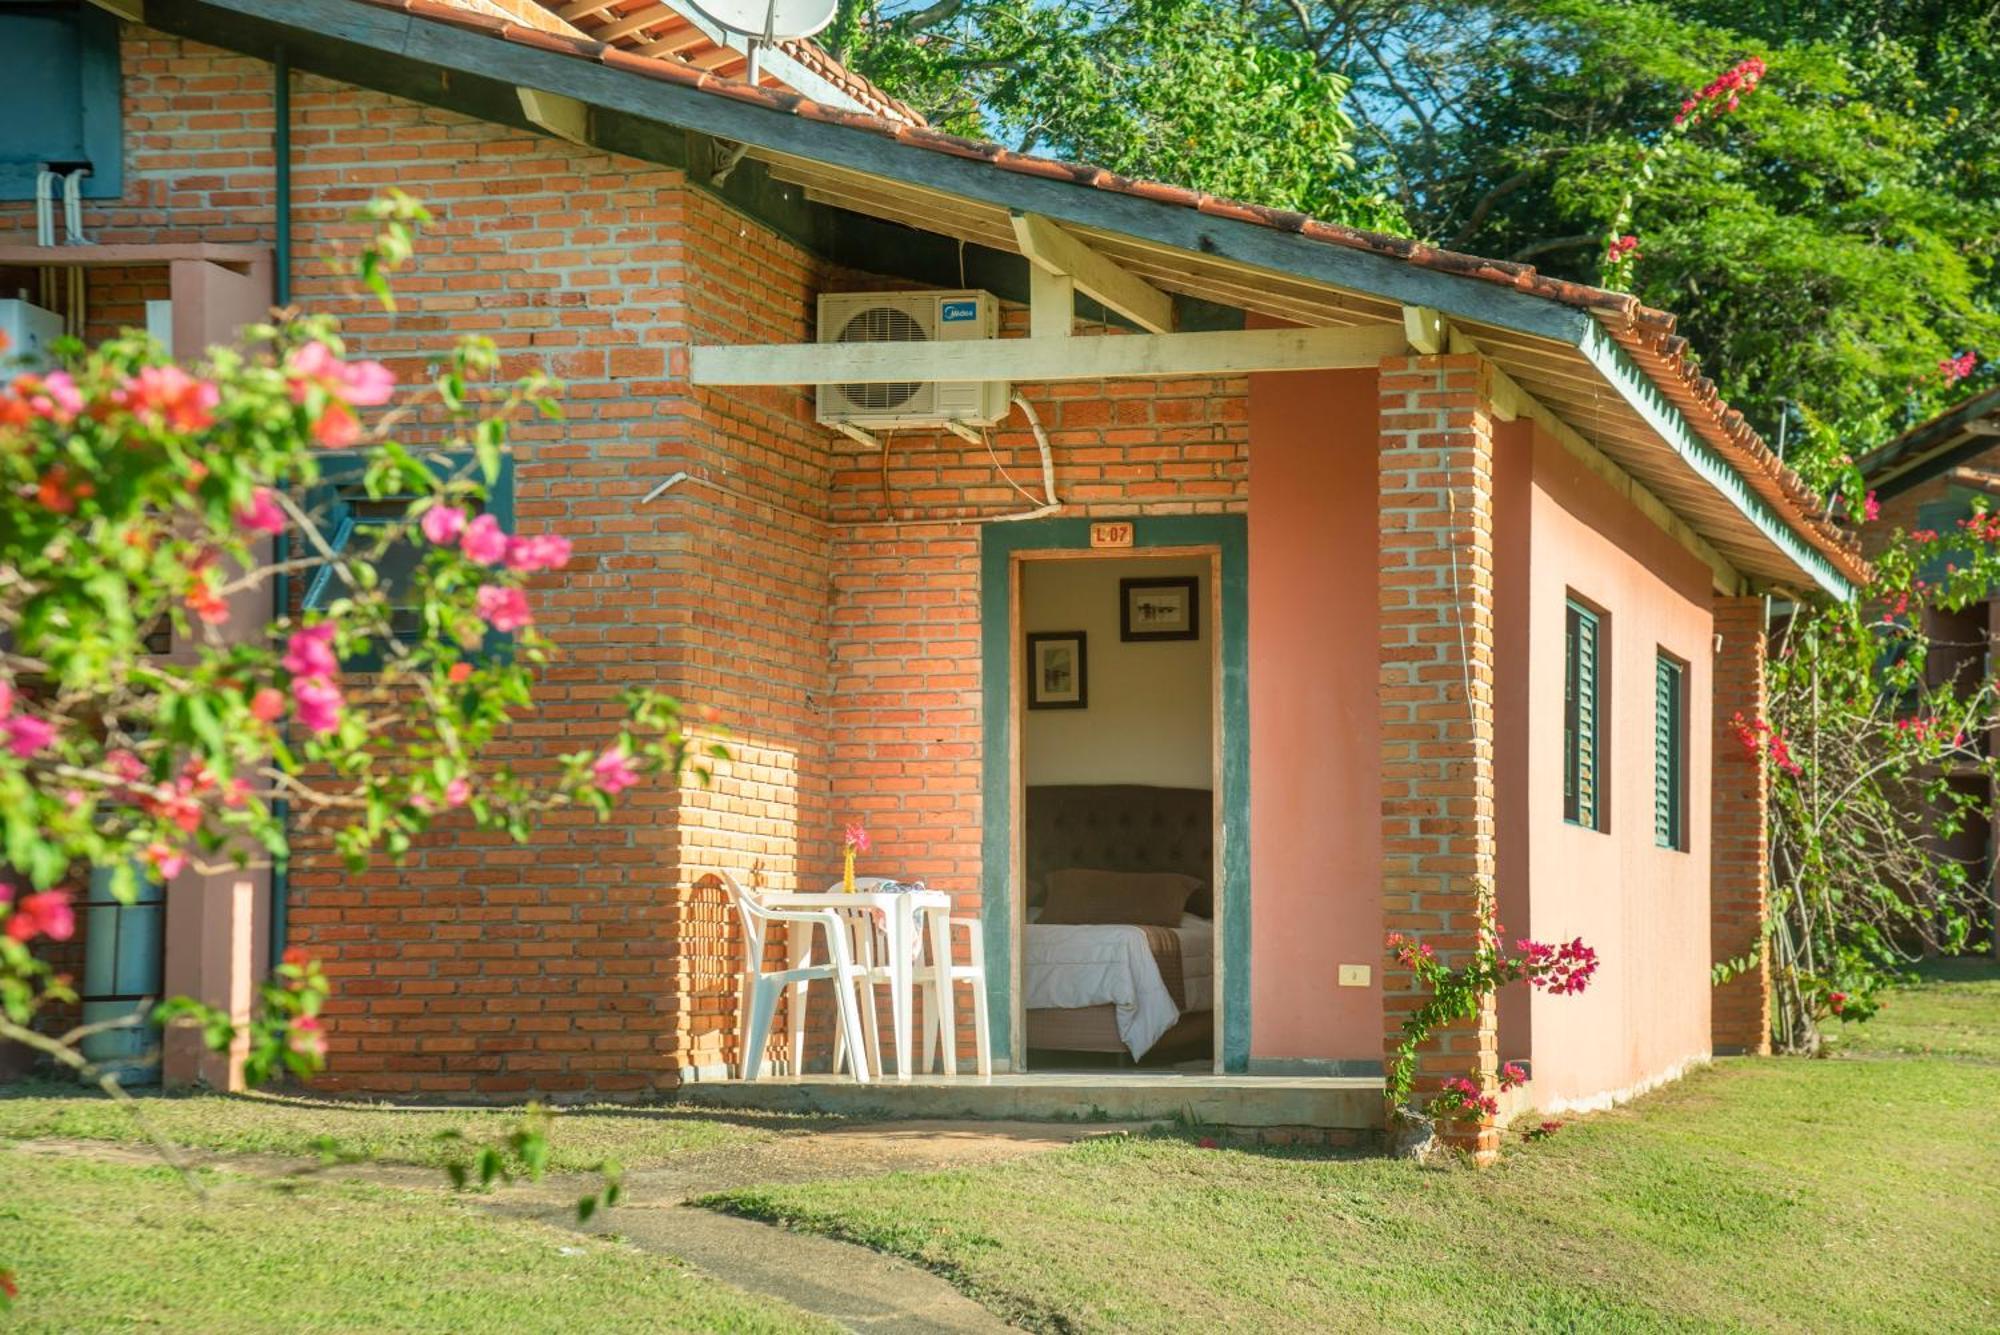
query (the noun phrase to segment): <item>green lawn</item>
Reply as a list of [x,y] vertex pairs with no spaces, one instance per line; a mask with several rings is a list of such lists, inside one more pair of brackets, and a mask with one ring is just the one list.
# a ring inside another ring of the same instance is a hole
[[207,1198],[199,1201],[170,1169],[152,1165],[93,1161],[0,1150],[0,1254],[19,1279],[21,1299],[2,1323],[14,1330],[71,1332],[149,1328],[190,1331],[539,1331],[568,1330],[787,1331],[824,1329],[793,1309],[752,1297],[700,1274],[618,1243],[485,1214],[464,1197],[322,1181],[288,1190],[230,1173],[203,1172]]
[[[522,1121],[519,1110],[426,1110],[273,1098],[192,1095],[183,1097],[147,1097],[141,1100],[145,1121],[175,1144],[200,1150],[313,1156],[318,1137],[331,1137],[343,1151],[390,1163],[441,1165],[464,1152],[464,1145],[437,1139],[440,1132],[457,1131],[476,1143],[503,1137]],[[782,1130],[813,1125],[812,1119],[753,1114],[722,1118],[701,1109],[602,1107],[556,1110],[550,1130],[552,1171],[587,1171],[608,1157],[630,1170],[655,1165],[675,1155],[766,1140]],[[0,1139],[61,1138],[135,1143],[147,1138],[129,1112],[106,1098],[47,1084],[0,1095]]]
[[734,1191],[709,1199],[718,1207],[856,1241],[933,1266],[1002,1315],[1047,1330],[1166,1330],[1196,1327],[1485,1330],[1618,1329],[2000,1330],[2000,1269],[1992,1263],[2000,1216],[2000,1071],[1978,1059],[2000,1036],[2000,970],[1973,965],[1894,1000],[1872,1052],[1827,1060],[1727,1060],[1627,1109],[1578,1121],[1547,1142],[1513,1145],[1494,1170],[1426,1169],[1387,1160],[1200,1147],[1184,1136],[1101,1142],[996,1167]]
[[2000,963],[1986,958],[1937,961],[1918,968],[1925,985],[1895,994],[1877,1016],[1864,1024],[1836,1026],[1832,1032],[1842,1052],[1854,1054],[1925,1054],[2000,1060]]

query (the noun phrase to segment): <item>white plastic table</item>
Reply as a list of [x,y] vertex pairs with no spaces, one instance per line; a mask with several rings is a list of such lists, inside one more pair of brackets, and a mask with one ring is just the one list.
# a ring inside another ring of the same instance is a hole
[[[950,923],[951,895],[939,889],[909,892],[765,892],[761,901],[769,907],[790,910],[871,910],[882,915],[886,927],[891,975],[893,1041],[898,1081],[911,1080],[917,914],[923,910],[931,939],[932,960],[947,962],[951,959]],[[804,984],[794,984],[788,1009],[793,1071],[802,1069],[804,1054]],[[947,1077],[956,1077],[956,1063],[952,1050],[954,1030],[952,987],[935,988],[946,1057],[942,1067]],[[808,933],[787,930],[789,967],[798,967],[809,947]],[[853,1054],[853,1061],[865,1061],[864,1054]]]

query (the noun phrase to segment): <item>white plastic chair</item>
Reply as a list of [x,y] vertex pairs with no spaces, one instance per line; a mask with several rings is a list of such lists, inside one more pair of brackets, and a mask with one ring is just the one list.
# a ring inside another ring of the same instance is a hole
[[[740,1078],[757,1080],[779,998],[794,984],[801,985],[794,1005],[804,1005],[805,984],[821,979],[833,982],[840,1031],[857,1082],[868,1083],[870,1076],[855,1003],[858,975],[849,946],[849,925],[834,910],[785,910],[766,907],[727,870],[718,874],[738,911],[744,931],[745,964],[740,985]],[[824,935],[829,962],[768,971],[763,968],[768,926],[775,922],[790,924],[793,930],[817,928]],[[834,1069],[840,1065],[837,1050]]]
[[[964,931],[969,940],[968,963],[946,961],[944,986],[953,986],[963,981],[970,984],[974,1024],[976,1072],[981,1077],[991,1076],[992,1070],[982,926],[978,919],[953,916],[947,920],[952,931]],[[930,1003],[928,997],[924,1012],[923,1069],[929,1070],[940,1038],[937,1007]],[[956,1064],[956,1035],[946,1040],[945,1060]],[[937,973],[934,961],[927,986],[935,987]]]

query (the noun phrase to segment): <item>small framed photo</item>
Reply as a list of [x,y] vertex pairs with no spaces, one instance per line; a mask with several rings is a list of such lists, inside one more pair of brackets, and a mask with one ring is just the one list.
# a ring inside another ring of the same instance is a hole
[[1087,657],[1086,634],[1081,631],[1031,633],[1027,637],[1029,684],[1028,709],[1082,709],[1087,707]]
[[1127,578],[1120,581],[1120,628],[1122,641],[1194,640],[1199,638],[1199,581],[1197,576],[1157,578]]

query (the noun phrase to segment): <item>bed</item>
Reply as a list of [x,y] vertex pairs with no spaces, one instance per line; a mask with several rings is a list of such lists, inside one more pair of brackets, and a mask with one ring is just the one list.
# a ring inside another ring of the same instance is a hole
[[[1023,967],[1026,1043],[1030,1049],[1119,1054],[1134,1060],[1151,1054],[1205,1055],[1213,1035],[1213,800],[1211,790],[1129,785],[1040,785],[1027,788],[1025,807],[1027,914]],[[1114,872],[1174,872],[1199,882],[1177,923],[1057,925],[1038,922],[1051,875],[1074,867]]]

